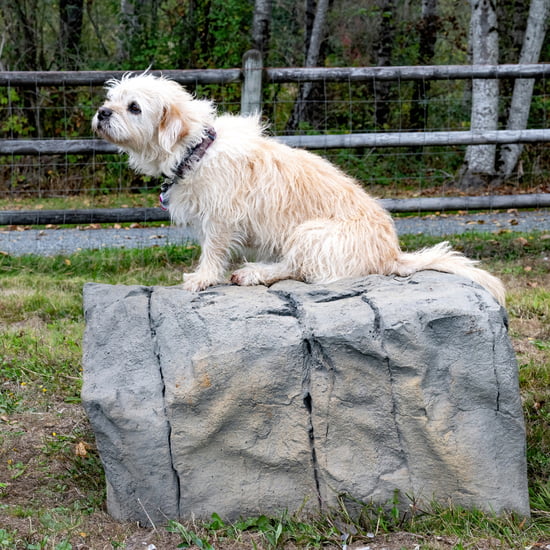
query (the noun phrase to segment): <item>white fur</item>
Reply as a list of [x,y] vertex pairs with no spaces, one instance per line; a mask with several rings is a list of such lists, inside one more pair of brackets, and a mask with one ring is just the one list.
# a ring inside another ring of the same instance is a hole
[[[109,82],[105,107],[113,111],[108,121],[102,121],[96,112],[92,125],[97,133],[116,144],[129,155],[129,163],[136,170],[149,175],[171,174],[190,148],[201,142],[209,125],[215,128],[217,137],[204,156],[167,194],[170,214],[175,223],[192,225],[197,231],[202,249],[201,257],[196,272],[184,275],[184,288],[195,291],[224,282],[231,249],[242,250],[245,246],[255,249],[261,262],[247,263],[231,275],[231,282],[241,285],[268,284],[288,278],[320,283],[370,274],[394,274],[406,276],[420,270],[430,269],[462,275],[484,285],[502,305],[505,294],[502,282],[444,243],[412,253],[403,253],[400,248],[391,216],[351,178],[320,156],[298,149],[293,149],[265,136],[258,118],[227,115],[216,117],[212,102],[195,99],[175,82],[145,74]],[[137,103],[142,111],[138,115],[127,109],[131,101]]]

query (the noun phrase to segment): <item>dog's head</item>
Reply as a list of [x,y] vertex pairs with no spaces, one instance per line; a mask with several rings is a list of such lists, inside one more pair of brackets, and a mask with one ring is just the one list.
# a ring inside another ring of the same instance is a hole
[[117,145],[123,150],[129,153],[134,167],[150,173],[143,165],[164,162],[180,150],[191,146],[202,137],[205,128],[212,124],[214,115],[213,104],[209,101],[194,99],[182,86],[168,79],[147,74],[143,74],[135,76],[128,75],[119,80],[111,80],[106,83],[107,95],[105,103],[98,109],[92,120],[92,128],[100,136]]

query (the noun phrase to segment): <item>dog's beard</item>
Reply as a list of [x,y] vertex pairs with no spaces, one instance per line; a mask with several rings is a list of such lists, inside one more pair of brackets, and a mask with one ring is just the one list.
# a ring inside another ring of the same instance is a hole
[[106,120],[100,120],[97,115],[93,118],[92,129],[101,137],[117,145],[123,145],[129,142],[129,133],[125,127],[113,117]]
[[92,122],[92,129],[102,138],[124,149],[139,151],[147,149],[152,142],[154,136],[151,131],[151,125],[145,128],[134,125],[131,128],[127,121],[118,116],[112,116],[105,120],[100,120],[96,113]]

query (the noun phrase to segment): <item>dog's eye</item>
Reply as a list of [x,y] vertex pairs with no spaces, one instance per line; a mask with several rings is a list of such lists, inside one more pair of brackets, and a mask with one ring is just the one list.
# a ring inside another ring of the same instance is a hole
[[137,103],[135,102],[131,102],[128,106],[128,111],[132,113],[132,114],[136,114],[136,115],[141,113],[141,109]]

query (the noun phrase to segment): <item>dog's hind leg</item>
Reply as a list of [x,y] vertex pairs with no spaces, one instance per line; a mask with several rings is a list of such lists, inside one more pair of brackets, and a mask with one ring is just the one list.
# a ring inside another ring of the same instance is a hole
[[373,273],[388,274],[400,252],[398,241],[393,224],[389,216],[374,216],[338,220],[330,219],[312,220],[304,223],[297,227],[290,238],[283,256],[286,262],[290,266],[295,278],[310,283],[329,283],[343,278],[364,276]]

